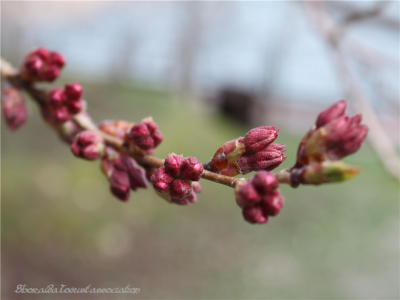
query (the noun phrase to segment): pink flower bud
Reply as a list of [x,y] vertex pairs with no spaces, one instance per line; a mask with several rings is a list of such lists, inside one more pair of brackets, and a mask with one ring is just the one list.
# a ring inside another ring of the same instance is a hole
[[27,116],[27,112],[24,98],[20,91],[16,88],[6,82],[5,81],[2,90],[2,109],[3,115],[7,125],[10,130],[15,130],[25,123]]
[[140,122],[132,127],[128,134],[130,139],[134,144],[134,145],[143,150],[148,150],[152,149],[156,147],[161,143],[162,139],[162,134],[157,129],[157,125],[153,122],[151,117]]
[[255,224],[262,224],[267,222],[268,221],[268,217],[265,217],[263,214],[261,207],[257,206],[253,207],[248,207],[244,208],[242,212],[243,214],[244,219],[250,223]]
[[33,55],[29,57],[28,57],[25,62],[24,65],[26,71],[30,76],[35,77],[37,76],[44,65],[44,63],[42,59],[37,55]]
[[338,160],[343,158],[358,151],[365,139],[368,132],[368,127],[364,125],[359,125],[348,130],[341,138],[338,144],[334,147],[327,151],[327,155],[330,159],[334,160]]
[[[106,158],[103,158],[101,162],[101,170],[106,177],[109,178],[111,175],[114,168],[113,162]],[[72,151],[72,147],[71,145],[71,149]],[[79,149],[78,147],[77,149]]]
[[344,115],[347,106],[347,102],[345,100],[341,100],[334,104],[324,111],[320,113],[317,119],[316,123],[316,127],[318,128],[325,125],[335,119],[339,117],[345,116]]
[[45,48],[40,48],[38,49],[34,52],[33,53],[34,55],[38,55],[43,61],[47,61],[48,60],[50,55],[49,51]]
[[98,134],[92,131],[87,130],[80,133],[77,138],[80,145],[85,146],[96,143],[103,142],[103,141],[102,137]]
[[131,189],[135,191],[139,188],[147,188],[147,182],[145,172],[143,168],[139,167],[134,159],[125,155],[120,154],[115,160],[113,160],[114,167],[118,170],[126,172],[128,175]]
[[201,177],[202,171],[203,173],[203,168],[202,164],[200,164],[197,158],[193,157],[189,157],[184,159],[181,166],[182,174],[183,177],[189,180],[195,181],[199,181]]
[[237,161],[238,171],[241,174],[246,174],[250,172],[255,171],[263,170],[270,171],[274,169],[280,165],[286,158],[283,152],[285,150],[276,150],[276,146],[269,148],[269,146],[263,151],[258,152],[250,156],[245,156],[241,158]]
[[157,124],[153,122],[151,118],[147,118],[142,121],[147,127],[150,133],[155,133],[158,128]]
[[185,180],[181,179],[175,179],[171,184],[170,191],[170,195],[171,199],[173,202],[178,201],[178,202],[184,199],[189,196],[189,195],[192,191],[192,188],[189,182]]
[[47,98],[47,102],[50,103],[48,104],[54,107],[60,107],[64,105],[66,100],[64,92],[62,88],[57,88],[55,89],[50,91]]
[[52,110],[52,114],[54,118],[57,122],[63,122],[67,121],[71,119],[71,116],[67,108],[68,107],[62,106],[61,107],[55,108]]
[[28,54],[25,59],[23,65],[20,70],[20,74],[23,79],[31,81],[33,80],[40,81],[46,81],[51,82],[55,80],[59,75],[62,67],[64,66],[65,62],[64,58],[59,54],[55,52],[49,52],[46,48],[41,48]]
[[123,201],[127,201],[129,199],[130,193],[130,189],[129,178],[127,174],[127,173],[119,171],[114,169],[110,177],[110,189],[113,195],[115,196],[119,199]]
[[263,197],[262,201],[262,205],[261,205],[264,217],[265,216],[276,216],[280,211],[282,207],[284,202],[283,198],[279,192],[277,191],[274,192]]
[[75,101],[79,100],[81,98],[82,94],[82,88],[80,84],[78,83],[69,83],[71,84],[66,84],[64,89],[65,91],[65,96],[69,99],[67,100]]
[[[102,152],[103,151],[99,151],[99,149],[98,145],[92,144],[85,147],[81,150],[82,156],[82,158],[84,158],[88,160],[95,160],[99,158],[101,156]],[[100,149],[102,149],[101,147]]]
[[249,131],[243,139],[243,143],[245,144],[246,153],[253,152],[257,152],[265,150],[267,146],[274,142],[278,136],[279,131],[273,126],[262,126],[253,129]]
[[60,68],[61,68],[65,65],[65,61],[64,57],[60,54],[56,52],[51,52],[48,58],[48,63],[52,65],[54,65]]
[[90,160],[94,160],[99,158],[103,155],[104,151],[104,142],[102,136],[94,132],[90,131],[83,131],[77,135],[71,146],[71,150],[75,156],[85,159]]
[[235,189],[236,199],[237,204],[242,208],[247,207],[254,206],[261,201],[261,197],[251,183],[246,183],[239,188]]
[[362,117],[361,114],[356,115],[351,118],[344,113],[347,105],[346,101],[341,100],[330,107],[319,115],[315,127],[310,130],[303,138],[299,146],[297,154],[297,160],[295,168],[297,168],[317,162],[323,162],[327,160],[338,160],[357,151],[361,146],[366,136],[368,129],[365,125],[360,125]]
[[361,146],[369,129],[364,125],[358,125],[361,121],[361,115],[357,115],[351,118],[347,116],[343,116],[335,119],[323,126],[313,132],[312,133],[306,142],[303,155],[309,157],[311,162],[321,162],[327,159],[336,160],[340,159],[357,151]]
[[60,72],[60,70],[58,66],[52,65],[44,65],[46,66],[42,67],[38,77],[39,77],[39,79],[43,81],[52,82],[59,76]]
[[240,182],[236,185],[235,190],[236,202],[243,210],[243,215],[246,221],[253,223],[263,223],[267,222],[269,216],[276,216],[280,211],[283,205],[283,199],[277,189],[279,185],[279,183],[274,174],[264,171],[260,171],[247,183]]
[[[163,138],[162,133],[160,131],[156,130],[157,131],[152,132],[152,136],[154,143],[154,148],[156,147],[162,142]],[[154,122],[153,124],[155,124]]]
[[165,168],[161,167],[156,170],[150,178],[151,181],[155,190],[161,193],[168,193],[168,192],[170,188],[170,184],[174,179],[171,175],[166,172]]
[[82,111],[84,106],[84,101],[80,100],[81,101],[71,101],[67,102],[67,107],[69,112],[73,115],[74,115]]
[[165,170],[170,174],[175,177],[179,177],[179,176],[181,172],[181,165],[183,160],[183,156],[181,155],[177,155],[173,153],[168,155],[164,162]]
[[266,171],[260,171],[255,174],[255,176],[251,179],[251,183],[260,194],[263,195],[271,194],[273,192],[278,188],[279,184],[279,183],[274,174]]

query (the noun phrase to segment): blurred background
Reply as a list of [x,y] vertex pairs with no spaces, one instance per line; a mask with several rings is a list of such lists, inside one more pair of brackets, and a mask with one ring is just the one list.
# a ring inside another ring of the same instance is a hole
[[[29,101],[30,119],[17,133],[10,133],[2,122],[1,139],[2,299],[212,299],[390,299],[399,298],[399,181],[393,175],[397,162],[382,164],[383,153],[398,159],[399,145],[399,2],[372,1],[308,2],[1,2],[1,56],[17,67],[28,50],[40,46],[62,53],[68,61],[62,76],[52,87],[75,81],[81,82],[93,120],[119,119],[135,122],[151,115],[165,137],[155,154],[162,158],[172,152],[195,157],[205,163],[224,142],[244,135],[255,126],[273,125],[281,129],[277,143],[286,143],[288,159],[278,169],[290,167],[294,164],[297,145],[320,111],[342,98],[349,100],[351,114],[367,111],[363,122],[378,132],[376,142],[366,143],[358,153],[345,159],[347,163],[361,167],[362,171],[356,178],[348,182],[317,187],[302,186],[296,189],[281,185],[280,189],[286,200],[280,215],[261,226],[252,226],[242,219],[241,210],[236,206],[232,189],[203,181],[198,203],[187,208],[168,204],[156,196],[150,188],[133,194],[129,203],[122,203],[111,196],[107,182],[97,164],[75,159],[69,150],[43,122],[34,103]],[[120,294],[14,294],[17,284],[41,288],[52,284],[56,286],[120,288],[130,285],[142,289],[138,295]],[[379,147],[384,141],[386,153]]]

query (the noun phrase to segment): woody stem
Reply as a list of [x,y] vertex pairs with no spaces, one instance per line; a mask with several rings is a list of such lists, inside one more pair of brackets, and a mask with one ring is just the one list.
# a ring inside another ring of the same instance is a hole
[[[163,166],[164,160],[158,158],[150,155],[143,156],[133,152],[126,145],[123,140],[115,136],[110,135],[100,130],[97,126],[91,119],[92,118],[85,117],[81,114],[75,114],[72,119],[82,130],[89,130],[94,131],[102,135],[107,146],[111,147],[119,152],[122,152],[134,158],[140,165],[148,167],[153,167],[157,168]],[[1,58],[1,77],[8,80],[13,85],[26,91],[37,104],[42,106],[46,103],[47,91],[35,87],[33,83],[22,80],[19,75],[17,70],[14,68],[6,61]],[[201,178],[217,183],[225,185],[234,188],[238,182],[244,182],[248,179],[231,177],[219,174],[204,169]],[[278,180],[281,183],[290,184],[290,174],[287,169],[279,171],[276,175]]]

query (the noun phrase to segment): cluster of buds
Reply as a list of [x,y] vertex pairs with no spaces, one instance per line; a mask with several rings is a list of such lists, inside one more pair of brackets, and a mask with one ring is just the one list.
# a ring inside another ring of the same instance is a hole
[[91,131],[87,130],[81,132],[77,134],[74,140],[71,145],[71,150],[73,154],[77,157],[82,158],[88,160],[95,160],[103,156],[105,146],[102,136],[98,133]]
[[279,185],[279,183],[274,174],[264,171],[259,171],[249,182],[236,184],[235,190],[236,202],[242,209],[244,219],[250,223],[257,224],[267,223],[269,216],[276,216],[280,211],[283,205],[283,198],[277,189]]
[[204,168],[195,157],[189,157],[184,159],[182,155],[171,154],[164,160],[164,166],[157,169],[150,178],[151,181],[155,190],[166,198],[170,202],[182,205],[187,205],[196,202],[196,197],[194,192],[200,192],[200,186],[191,182],[199,181]]
[[2,103],[2,110],[5,121],[7,125],[10,130],[15,130],[25,123],[27,116],[27,111],[24,97],[23,96],[19,89],[10,84],[6,81],[4,81],[2,87],[2,97],[1,95]]
[[345,157],[358,151],[366,137],[368,131],[368,127],[360,124],[362,117],[360,113],[352,117],[345,115],[347,104],[346,100],[341,100],[319,114],[315,124],[302,140],[297,153],[297,161],[292,170],[294,177],[295,184],[302,183],[318,184],[323,183],[341,181],[352,177],[358,173],[358,168],[351,167],[344,164],[335,162]]
[[150,117],[141,121],[133,126],[127,133],[127,137],[129,144],[140,149],[144,151],[148,151],[153,149],[157,147],[162,141],[163,137],[161,133],[158,129],[158,127],[151,117]]
[[240,137],[234,140],[226,142],[217,151],[209,163],[205,164],[205,169],[228,176],[235,176],[239,174],[246,174],[255,171],[265,170],[270,171],[279,166],[286,158],[283,152],[286,151],[284,144],[272,144],[277,139],[279,130],[272,126],[262,126],[250,130],[244,137]]
[[47,98],[47,106],[43,108],[50,119],[54,120],[54,122],[59,123],[65,122],[71,119],[73,114],[74,115],[81,112],[84,108],[85,103],[82,98],[82,88],[80,84],[76,83],[72,83],[70,84],[66,84],[64,88],[57,88],[50,91]]
[[65,65],[65,60],[63,56],[56,52],[51,52],[44,48],[40,48],[36,50],[29,53],[25,58],[23,64],[20,69],[20,74],[21,78],[27,81],[42,81],[53,82],[59,75],[63,66]]
[[[77,157],[89,160],[101,159],[101,170],[109,179],[111,193],[120,200],[125,201],[129,199],[131,190],[135,191],[139,188],[147,188],[147,181],[151,181],[156,192],[169,202],[184,205],[197,202],[196,194],[201,192],[199,181],[202,176],[213,181],[233,186],[234,182],[232,176],[258,171],[251,180],[242,178],[235,180],[235,192],[236,201],[246,221],[253,224],[267,223],[269,217],[278,215],[285,201],[278,190],[279,181],[289,183],[294,187],[301,183],[306,184],[318,184],[346,180],[356,175],[360,169],[345,164],[339,160],[359,150],[369,130],[366,125],[360,125],[362,117],[360,114],[352,117],[345,115],[347,105],[346,101],[342,100],[320,113],[314,125],[302,140],[298,148],[296,164],[289,170],[284,170],[276,176],[269,172],[279,166],[286,158],[284,154],[286,150],[284,144],[274,144],[279,132],[274,126],[263,126],[252,129],[245,136],[224,143],[216,152],[210,161],[203,166],[195,157],[185,157],[172,153],[166,158],[162,167],[155,168],[161,164],[159,160],[147,156],[162,142],[163,137],[156,124],[150,116],[136,124],[123,121],[104,121],[98,125],[99,131],[79,131],[83,128],[93,128],[94,125],[85,110],[85,103],[82,97],[82,87],[77,83],[66,84],[64,88],[56,88],[45,95],[31,84],[35,81],[54,81],[59,75],[65,63],[63,56],[40,47],[26,56],[15,82],[4,75],[2,90],[2,109],[7,125],[13,131],[25,122],[27,113],[24,99],[18,88],[25,88],[40,104],[43,117],[59,134],[63,140],[71,144],[71,151]],[[204,169],[229,177],[225,178],[215,174],[203,174]],[[109,135],[118,138],[117,142],[110,142]],[[106,147],[105,138],[114,148]],[[128,155],[126,149],[132,156]]]
[[128,201],[130,196],[130,190],[136,191],[139,188],[147,188],[147,182],[146,175],[144,169],[139,166],[134,159],[126,155],[118,153],[112,152],[109,148],[107,155],[103,159],[101,164],[101,168],[103,172],[107,177],[110,183],[110,189],[112,194],[116,197],[122,201]]

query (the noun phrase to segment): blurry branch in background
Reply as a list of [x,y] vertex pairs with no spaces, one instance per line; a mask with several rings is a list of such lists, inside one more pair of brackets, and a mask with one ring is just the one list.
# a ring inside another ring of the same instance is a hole
[[345,27],[351,24],[351,23],[363,21],[365,19],[369,19],[380,15],[380,14],[387,4],[388,2],[383,1],[376,3],[376,6],[371,8],[372,9],[367,9],[362,11],[356,10],[345,17],[342,22],[342,26]]
[[[386,2],[376,4],[375,8],[361,12],[354,12],[344,18],[343,24],[335,22],[325,10],[322,3],[318,1],[312,2],[303,2],[309,15],[310,19],[314,24],[321,35],[331,47],[332,53],[332,61],[337,73],[337,75],[346,93],[347,100],[351,103],[355,111],[360,111],[363,115],[370,129],[368,140],[370,144],[388,172],[400,181],[399,168],[400,162],[393,143],[381,124],[376,114],[370,104],[368,97],[360,86],[360,84],[352,72],[345,53],[342,46],[342,40],[348,25],[368,18],[377,17],[381,12]],[[353,54],[360,53],[360,57],[365,61],[369,61],[370,55],[366,55],[362,45],[352,49]]]
[[343,20],[342,22],[346,22],[353,23],[366,20],[366,21],[373,20],[376,25],[384,29],[395,31],[397,34],[400,30],[400,20],[390,17],[381,14],[382,10],[391,2],[389,1],[377,1],[375,7],[370,9],[366,9],[361,12],[360,13],[359,8],[354,5],[357,1],[330,1],[326,4],[331,8],[341,13],[347,14],[349,11],[353,11],[353,13],[348,14]]

